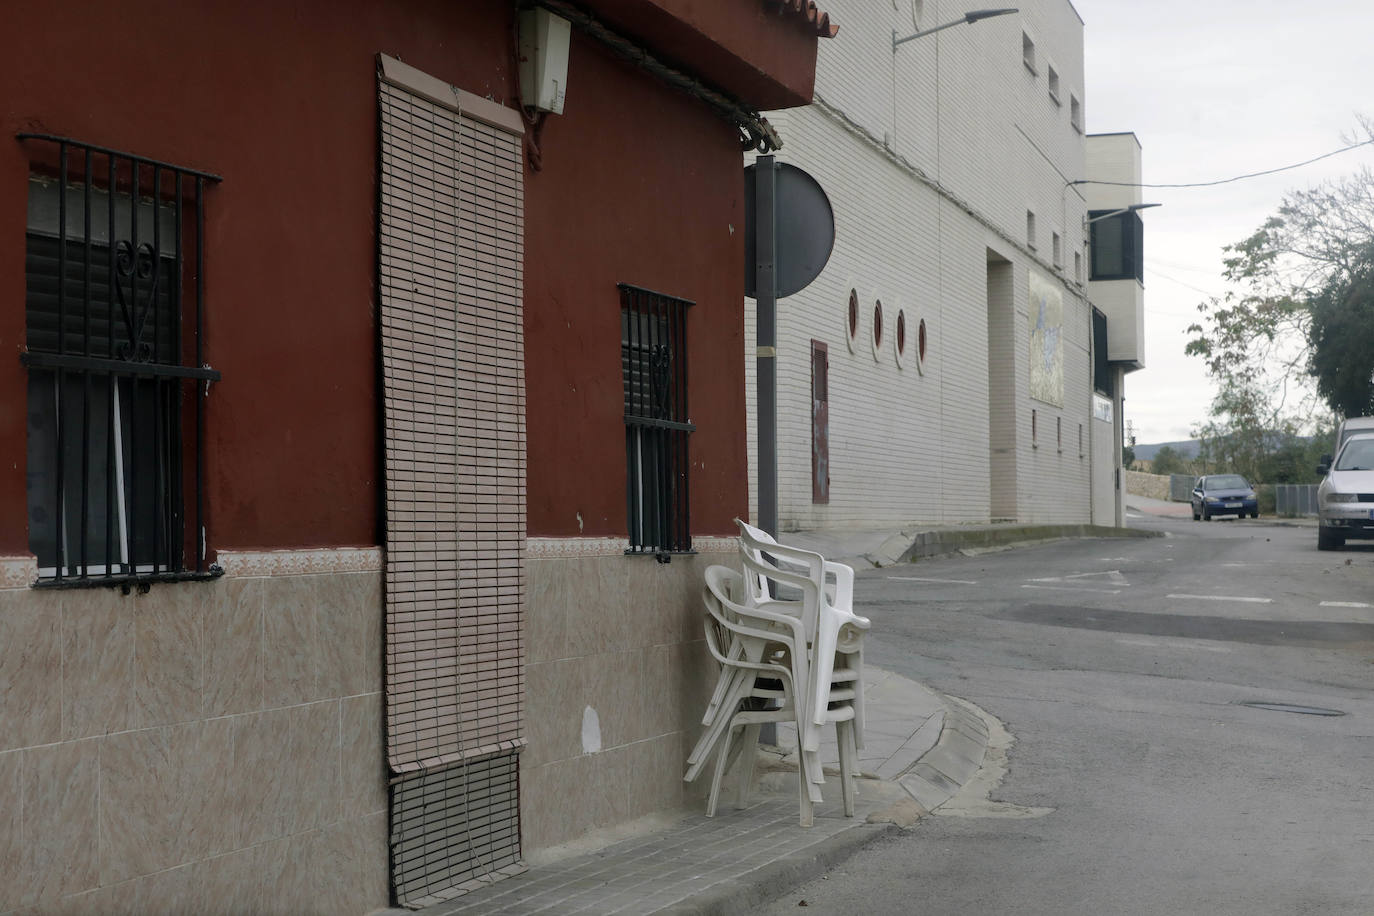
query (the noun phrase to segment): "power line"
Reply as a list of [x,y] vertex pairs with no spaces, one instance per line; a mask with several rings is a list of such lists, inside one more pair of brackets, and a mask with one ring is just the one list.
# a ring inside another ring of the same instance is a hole
[[1194,285],[1162,272],[1150,265],[1146,265],[1146,271],[1151,274],[1212,298],[1219,298],[1219,294]]
[[1344,153],[1357,148],[1374,144],[1374,138],[1341,148],[1301,162],[1285,166],[1207,182],[1154,184],[1081,179],[1069,182],[1069,185],[1092,184],[1125,187],[1160,189],[1179,189],[1208,187],[1226,184],[1252,178],[1274,174],[1298,168]]

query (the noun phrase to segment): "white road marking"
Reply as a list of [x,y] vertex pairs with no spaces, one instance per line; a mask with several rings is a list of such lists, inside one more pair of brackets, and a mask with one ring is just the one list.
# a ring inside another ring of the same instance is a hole
[[1062,576],[1031,578],[1030,582],[1065,582],[1089,579],[1105,579],[1111,584],[1129,588],[1129,584],[1123,575],[1117,570],[1112,570],[1104,572],[1085,573]]
[[1321,601],[1319,606],[1326,607],[1359,608],[1370,608],[1372,605],[1368,603],[1360,602]]
[[1272,603],[1273,599],[1268,598],[1237,596],[1210,595],[1170,594],[1165,597],[1172,599],[1200,600],[1209,601],[1228,601],[1252,603]]
[[[1229,653],[1233,651],[1230,647],[1209,645],[1186,642],[1170,642],[1167,647],[1190,649],[1223,653]],[[1118,638],[1114,641],[1120,644],[1156,648],[1165,647],[1164,644],[1150,640]]]
[[1024,589],[1059,590],[1077,592],[1089,592],[1109,594],[1120,594],[1120,589],[1097,589],[1088,587],[1068,586],[1049,586],[1025,584],[1021,586]]
[[904,581],[949,584],[977,585],[977,581],[963,580],[955,580],[931,578],[910,577],[888,576],[887,579],[891,580]]

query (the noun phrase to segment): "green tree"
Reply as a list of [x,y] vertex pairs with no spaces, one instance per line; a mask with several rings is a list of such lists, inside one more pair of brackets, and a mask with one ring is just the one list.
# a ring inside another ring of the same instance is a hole
[[[1203,359],[1218,388],[1206,433],[1223,440],[1242,432],[1254,441],[1260,430],[1286,434],[1325,417],[1321,402],[1340,415],[1356,415],[1374,411],[1374,319],[1374,173],[1365,167],[1347,177],[1285,195],[1279,207],[1251,236],[1225,249],[1223,276],[1232,287],[1225,295],[1199,304],[1200,320],[1191,326],[1185,352]],[[1364,142],[1374,142],[1374,121],[1359,119]],[[1253,459],[1238,442],[1224,450]]]
[[1127,469],[1131,468],[1135,460],[1135,453],[1133,447],[1129,446],[1123,446],[1122,451],[1122,466]]
[[1159,448],[1152,460],[1152,473],[1164,475],[1187,472],[1183,456],[1171,446],[1165,445]]
[[1309,300],[1310,322],[1307,334],[1309,349],[1309,370],[1316,379],[1318,392],[1337,414],[1348,417],[1374,414],[1374,241],[1368,241],[1352,262],[1331,276],[1320,290]]
[[1250,383],[1234,383],[1220,386],[1211,409],[1212,419],[1193,430],[1194,437],[1200,441],[1196,469],[1201,473],[1233,472],[1241,474],[1251,480],[1264,480],[1263,464],[1277,442],[1296,437],[1296,421],[1284,418],[1272,409],[1260,386]]

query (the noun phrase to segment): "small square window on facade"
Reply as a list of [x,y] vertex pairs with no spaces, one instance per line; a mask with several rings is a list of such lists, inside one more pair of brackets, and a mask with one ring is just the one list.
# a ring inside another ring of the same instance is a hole
[[1143,224],[1138,212],[1116,212],[1109,210],[1089,211],[1089,229],[1091,261],[1090,266],[1092,281],[1134,279],[1143,283]]
[[1062,267],[1062,241],[1059,233],[1053,231],[1052,236],[1052,260],[1055,267]]
[[1047,65],[1047,71],[1048,93],[1050,97],[1056,105],[1061,104],[1060,99],[1060,83],[1059,76],[1056,69],[1051,65]]
[[1074,252],[1074,258],[1073,277],[1076,282],[1082,282],[1082,255],[1078,252]]
[[1071,125],[1077,132],[1082,133],[1083,129],[1082,107],[1080,102],[1076,96],[1070,93],[1070,121]]
[[1034,41],[1027,33],[1023,32],[1022,37],[1023,62],[1027,69],[1033,74],[1038,73],[1036,58],[1036,50]]
[[1028,210],[1026,214],[1026,241],[1027,245],[1032,251],[1036,250],[1036,217],[1033,211]]

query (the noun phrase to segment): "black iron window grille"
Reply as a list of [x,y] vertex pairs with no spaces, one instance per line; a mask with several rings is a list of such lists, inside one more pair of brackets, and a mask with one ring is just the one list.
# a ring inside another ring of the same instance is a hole
[[687,417],[686,310],[693,302],[621,283],[621,350],[626,432],[627,504],[630,553],[654,554],[665,560],[669,554],[691,552],[688,436],[695,428]]
[[30,550],[38,557],[39,585],[108,585],[208,577],[219,573],[206,565],[202,484],[205,431],[204,402],[209,383],[220,378],[203,360],[204,266],[204,198],[206,186],[220,177],[56,136],[19,134],[32,148],[26,240],[26,350],[20,358],[28,368],[27,481]]

